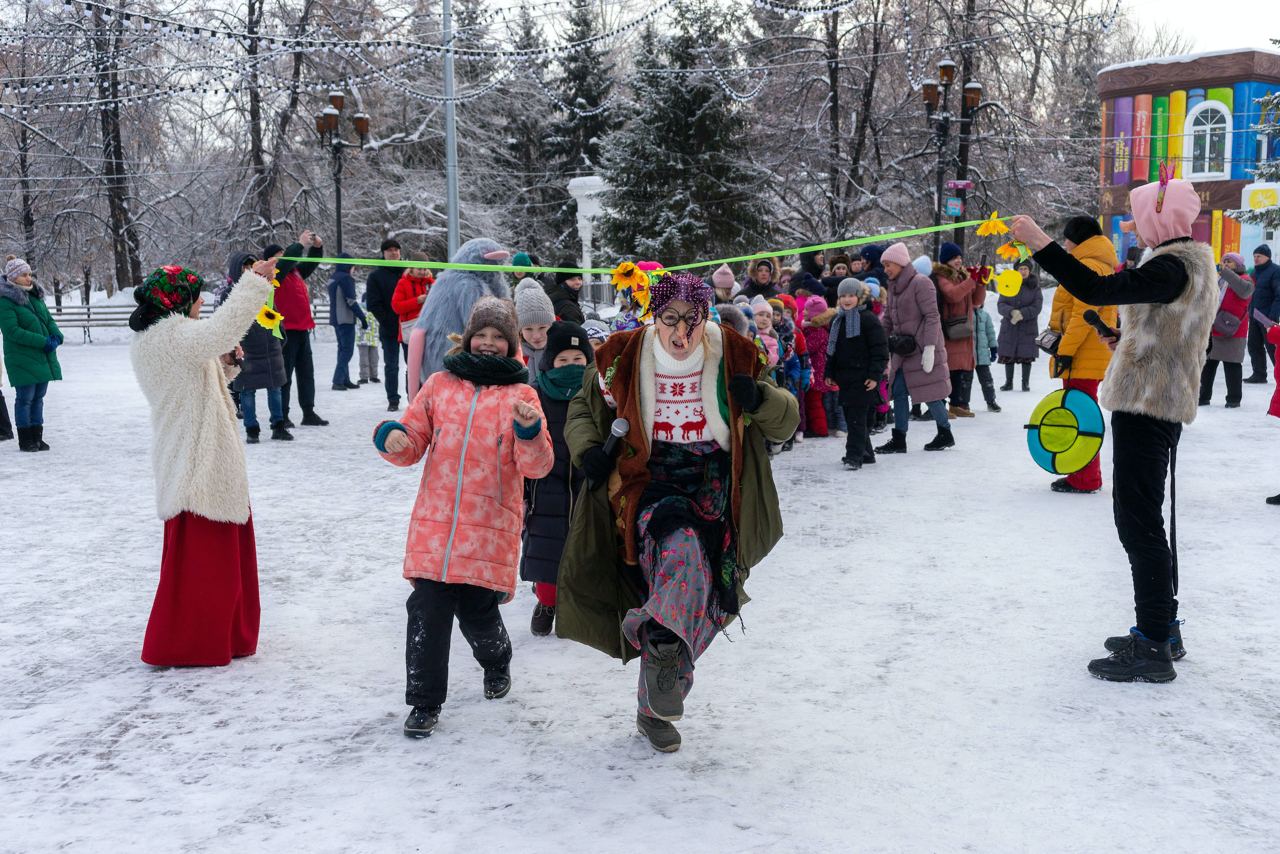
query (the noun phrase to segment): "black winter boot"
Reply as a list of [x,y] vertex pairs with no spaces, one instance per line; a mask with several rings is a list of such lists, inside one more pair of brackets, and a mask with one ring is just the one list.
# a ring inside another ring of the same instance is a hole
[[46,451],[50,450],[50,446],[43,441],[43,425],[39,425],[31,428],[33,431],[33,437],[37,452],[38,451]]
[[1280,494],[1266,498],[1266,504],[1274,506],[1280,505]]
[[1139,634],[1132,634],[1133,642],[1108,657],[1091,661],[1088,666],[1089,672],[1098,679],[1118,682],[1169,682],[1176,678],[1176,672],[1173,667],[1169,640],[1158,644]]
[[862,458],[853,459],[846,456],[842,460],[845,470],[854,471],[859,471],[863,466]]
[[246,427],[246,444],[258,444],[260,440],[260,427]]
[[637,730],[646,737],[653,748],[660,752],[669,753],[677,751],[681,745],[681,735],[671,723],[637,713]]
[[416,738],[424,738],[430,736],[438,722],[441,711],[441,706],[430,706],[420,705],[413,707],[404,724],[403,730],[405,737]]
[[647,632],[642,649],[642,671],[653,716],[663,721],[672,722],[680,720],[683,715],[683,688],[679,679],[679,671],[682,642],[668,630],[650,628]]
[[7,404],[1,392],[0,395],[0,441],[13,440],[15,436],[9,414]]
[[948,428],[939,427],[936,437],[924,446],[924,450],[929,451],[940,451],[949,448],[954,447],[955,443],[952,431]]
[[[328,426],[329,422],[321,418],[313,410],[305,412],[301,423],[305,426]],[[292,423],[287,423],[286,427],[293,427]]]
[[543,637],[550,635],[553,627],[555,612],[555,606],[548,606],[538,603],[535,607],[531,621],[531,633],[536,636]]
[[294,437],[285,427],[283,422],[278,422],[272,425],[271,439],[281,441],[293,441]]
[[509,663],[485,668],[483,684],[484,688],[484,695],[486,699],[501,699],[509,693],[512,685],[510,674]]
[[[1170,653],[1172,661],[1178,661],[1186,656],[1186,651],[1181,634],[1181,620],[1175,620],[1169,627],[1169,637]],[[1104,645],[1108,652],[1118,652],[1133,644],[1138,631],[1136,627],[1132,627],[1129,634],[1122,636],[1115,636],[1107,638]]]
[[876,454],[907,454],[906,433],[893,429],[892,436],[889,442],[875,449]]
[[18,444],[19,450],[23,452],[37,452],[39,448],[34,439],[34,428],[30,427],[17,427]]

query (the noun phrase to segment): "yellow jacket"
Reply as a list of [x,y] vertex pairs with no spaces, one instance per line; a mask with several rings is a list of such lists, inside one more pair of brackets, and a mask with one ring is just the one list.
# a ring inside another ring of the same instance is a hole
[[[1093,307],[1103,321],[1113,328],[1118,326],[1118,310],[1117,306],[1095,307],[1077,299],[1060,286],[1055,289],[1048,327],[1063,334],[1058,350],[1059,355],[1073,357],[1069,373],[1057,374],[1056,358],[1050,361],[1051,376],[1076,379],[1102,380],[1112,357],[1112,353],[1083,318],[1084,312]],[[1076,246],[1071,252],[1072,256],[1100,275],[1109,275],[1115,272],[1118,260],[1111,241],[1103,236],[1095,236]]]

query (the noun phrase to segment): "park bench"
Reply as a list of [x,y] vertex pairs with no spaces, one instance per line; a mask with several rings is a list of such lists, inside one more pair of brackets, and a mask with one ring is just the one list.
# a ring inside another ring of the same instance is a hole
[[[60,328],[65,329],[78,328],[82,330],[84,343],[92,343],[92,328],[127,328],[129,319],[136,307],[127,305],[91,305],[72,305],[50,306],[51,314]],[[206,303],[201,310],[201,317],[208,317],[215,309]]]

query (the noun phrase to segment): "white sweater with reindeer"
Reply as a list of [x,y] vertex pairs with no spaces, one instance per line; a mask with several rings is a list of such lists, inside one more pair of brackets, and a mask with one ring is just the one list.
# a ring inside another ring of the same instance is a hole
[[230,295],[210,318],[198,320],[176,314],[165,318],[135,336],[131,346],[131,359],[137,380],[150,406],[153,435],[152,449],[158,514],[163,521],[187,511],[214,521],[242,524],[249,519],[250,505],[245,458],[227,382],[238,371],[224,366],[219,357],[234,350],[271,293],[272,283],[248,270]]
[[[683,360],[677,360],[663,349],[652,326],[648,331],[648,346],[641,350],[640,381],[642,410],[652,414],[651,440],[686,444],[715,441],[723,448],[729,448],[728,427],[720,416],[716,400],[716,384],[721,362],[722,344],[720,329],[716,324],[706,323],[704,331],[704,344]],[[644,400],[652,394],[652,401]]]

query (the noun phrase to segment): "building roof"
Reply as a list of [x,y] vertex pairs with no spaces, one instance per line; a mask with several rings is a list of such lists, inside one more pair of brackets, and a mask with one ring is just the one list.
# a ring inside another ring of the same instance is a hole
[[1280,84],[1280,50],[1257,48],[1243,48],[1146,59],[1111,65],[1098,72],[1098,90],[1104,98],[1137,93],[1198,87],[1219,86],[1246,81],[1270,82]]

